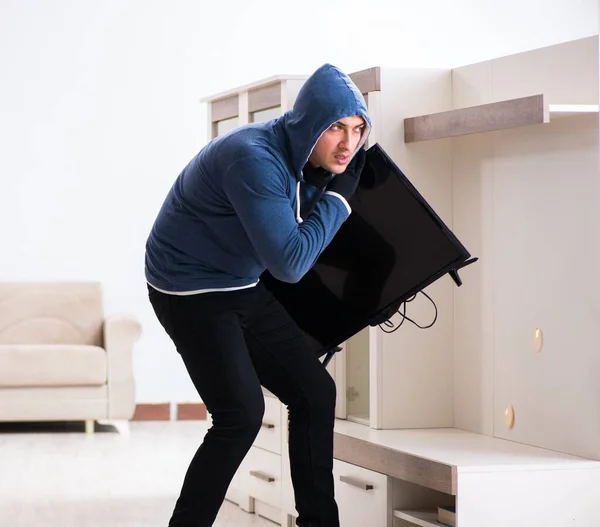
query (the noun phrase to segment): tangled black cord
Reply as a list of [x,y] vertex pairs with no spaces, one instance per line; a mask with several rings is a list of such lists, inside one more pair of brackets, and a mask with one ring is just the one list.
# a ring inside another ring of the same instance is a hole
[[[435,311],[435,315],[433,321],[429,325],[423,326],[420,325],[406,315],[406,304],[415,300],[417,296],[417,293],[403,302],[396,312],[402,316],[401,322],[396,326],[391,322],[391,317],[387,320],[378,326],[385,332],[389,334],[394,332],[401,327],[405,320],[407,320],[412,323],[417,327],[421,329],[426,329],[432,327],[436,321],[438,316],[438,311],[437,307],[435,303],[428,294],[423,291],[419,291],[433,304]],[[381,326],[385,326],[388,328],[394,328],[388,331]]]

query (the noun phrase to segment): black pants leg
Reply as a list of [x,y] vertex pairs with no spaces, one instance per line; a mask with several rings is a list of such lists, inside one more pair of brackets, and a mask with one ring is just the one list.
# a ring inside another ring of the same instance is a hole
[[208,527],[212,525],[224,499],[228,487],[238,467],[250,448],[260,428],[264,411],[264,401],[259,381],[247,350],[242,328],[243,321],[253,302],[254,293],[249,290],[181,296],[168,295],[150,289],[149,296],[157,316],[178,350],[194,384],[213,419],[213,425],[209,430],[189,466],[169,524],[170,527]]
[[261,383],[276,395],[288,406],[290,413],[290,452],[292,477],[299,515],[298,525],[329,527],[338,527],[337,509],[333,494],[332,464],[335,385],[326,370],[306,345],[299,330],[283,309],[262,285],[245,290],[184,296],[165,295],[150,288],[150,299],[159,320],[176,345],[193,382],[212,417],[213,424],[190,464],[169,527],[207,527],[212,525],[234,474],[255,439],[262,421],[264,406]]
[[338,509],[334,498],[333,465],[333,434],[335,417],[336,388],[333,379],[308,345],[302,333],[278,301],[264,289],[265,301],[261,302],[261,309],[254,313],[245,332],[247,345],[257,374],[263,386],[272,392],[287,406],[289,413],[289,450],[291,475],[298,515],[297,525],[309,527],[339,527]]

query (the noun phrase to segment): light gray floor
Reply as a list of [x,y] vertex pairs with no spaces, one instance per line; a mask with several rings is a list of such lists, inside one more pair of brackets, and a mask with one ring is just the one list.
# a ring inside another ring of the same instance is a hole
[[[0,525],[8,527],[166,527],[187,466],[206,431],[207,422],[186,421],[182,422],[132,422],[129,435],[120,435],[112,427],[96,425],[97,433],[85,435],[81,423],[46,425],[18,425],[0,424]],[[274,523],[243,511],[226,501],[219,514],[215,527],[276,527]]]

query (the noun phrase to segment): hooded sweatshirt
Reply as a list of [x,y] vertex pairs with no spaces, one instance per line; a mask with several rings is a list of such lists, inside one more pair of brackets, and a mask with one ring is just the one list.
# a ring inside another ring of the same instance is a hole
[[366,123],[356,151],[363,146],[370,132],[371,123],[363,96],[348,76],[332,65],[326,63],[313,73],[304,83],[291,110],[268,122],[245,125],[212,140],[192,159],[175,180],[164,201],[146,242],[145,273],[147,282],[160,291],[176,294],[186,294],[239,289],[255,286],[266,269],[278,280],[291,283],[299,281],[314,264],[352,211],[342,195],[306,183],[303,176],[303,169],[320,136],[335,122],[349,116],[361,115]]

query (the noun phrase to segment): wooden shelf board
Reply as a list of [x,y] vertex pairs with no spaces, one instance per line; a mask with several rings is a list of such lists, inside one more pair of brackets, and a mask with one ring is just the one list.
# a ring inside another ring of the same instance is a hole
[[394,516],[396,517],[422,527],[447,527],[446,525],[438,522],[437,519],[437,512],[435,511],[400,510],[394,510]]
[[502,101],[413,117],[404,119],[404,130],[406,143],[451,137],[463,135],[543,123],[546,116],[543,95],[542,94]]
[[515,471],[521,467],[526,470],[555,470],[568,467],[577,468],[600,468],[600,461],[593,460],[537,447],[517,442],[452,428],[406,429],[377,429],[340,419],[336,419],[335,430],[336,436],[358,440],[371,445],[424,460],[458,468],[462,472],[475,472],[506,469]]
[[361,429],[370,430],[368,426],[347,422],[337,424],[334,436],[334,457],[339,460],[369,469],[389,476],[407,481],[449,494],[456,494],[457,484],[456,469],[450,465],[437,461],[421,457],[412,452],[410,448],[404,450],[395,448],[393,444],[389,445],[363,437],[358,433]]
[[547,104],[542,93],[536,95],[518,98],[413,117],[404,119],[404,139],[406,143],[438,139],[532,125],[548,123],[553,118],[564,117],[589,113],[598,113],[598,105],[590,104]]
[[370,426],[370,420],[369,416],[349,415],[348,415],[346,420],[356,423],[367,426]]
[[364,425],[337,419],[334,437],[334,455],[336,459],[449,494],[456,495],[459,474],[482,472],[504,472],[579,469],[600,470],[600,462],[515,442],[453,428],[377,430]]

